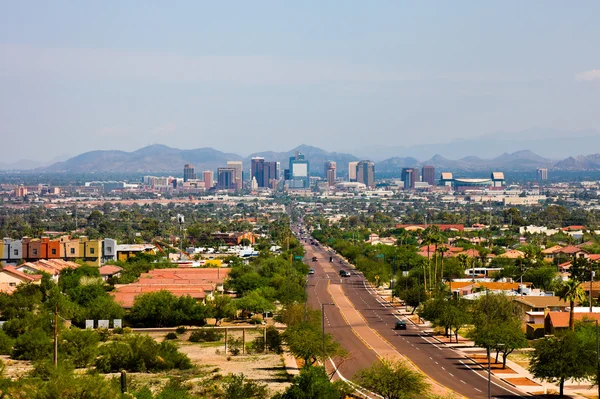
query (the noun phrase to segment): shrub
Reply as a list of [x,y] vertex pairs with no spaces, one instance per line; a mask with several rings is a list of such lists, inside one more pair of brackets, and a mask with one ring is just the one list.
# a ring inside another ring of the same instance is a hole
[[0,355],[10,355],[12,352],[14,341],[12,338],[7,335],[4,331],[0,329]]
[[177,335],[175,332],[170,332],[166,334],[165,337],[166,340],[173,340],[177,339],[178,336]]
[[242,339],[240,338],[230,338],[228,342],[228,348],[231,355],[236,356],[240,354],[242,347]]
[[224,386],[225,396],[229,399],[242,399],[251,398],[262,399],[268,397],[268,390],[266,384],[261,384],[246,378],[244,374],[235,375],[231,373],[227,378]]
[[249,346],[249,347],[253,352],[258,353],[262,353],[264,350],[264,340],[262,336],[260,336],[255,338]]
[[143,372],[150,371],[169,370],[174,368],[181,369],[190,369],[192,365],[188,357],[184,354],[178,351],[177,346],[171,342],[165,341],[159,344],[150,337],[145,335],[131,335],[120,341],[111,342],[105,345],[101,346],[100,351],[101,356],[97,359],[96,364],[97,369],[102,372],[117,372],[124,369],[133,372]]
[[70,359],[75,367],[86,367],[92,363],[96,357],[98,352],[98,344],[100,340],[100,336],[93,330],[81,330],[76,328],[72,328],[61,333],[60,340],[60,353]]
[[95,330],[99,336],[100,337],[100,341],[105,342],[109,339],[111,335],[111,331],[105,328],[99,328]]
[[250,324],[259,325],[263,323],[263,319],[258,316],[253,316],[250,320],[249,322]]
[[280,354],[283,352],[282,347],[282,340],[281,333],[273,326],[271,325],[267,327],[266,332],[267,350]]
[[182,326],[178,327],[177,326],[176,333],[179,334],[183,334],[187,331],[186,327]]
[[21,360],[41,360],[51,355],[53,348],[53,342],[49,335],[45,331],[40,328],[36,328],[21,335],[16,339],[13,351],[13,358]]
[[216,330],[212,329],[206,329],[202,330],[196,330],[191,333],[189,339],[190,342],[215,342],[219,341],[223,338],[224,334],[221,333]]

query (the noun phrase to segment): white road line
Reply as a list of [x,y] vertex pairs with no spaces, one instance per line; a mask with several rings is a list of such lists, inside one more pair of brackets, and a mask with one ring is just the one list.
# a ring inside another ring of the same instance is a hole
[[447,373],[452,377],[453,377],[455,376],[451,373]]
[[462,380],[460,380],[461,383],[466,384],[466,382]]

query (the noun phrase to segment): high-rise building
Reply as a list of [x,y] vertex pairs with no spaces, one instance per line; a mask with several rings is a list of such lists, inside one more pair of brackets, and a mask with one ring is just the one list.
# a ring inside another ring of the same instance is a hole
[[537,171],[537,178],[538,182],[544,181],[548,179],[548,169],[546,168],[538,168]]
[[427,182],[430,186],[434,186],[435,184],[435,167],[430,165],[426,165],[422,167],[422,180],[423,182]]
[[213,171],[204,171],[203,174],[203,178],[205,189],[207,190],[213,187],[214,174]]
[[353,162],[349,162],[348,167],[348,179],[351,183],[352,182],[357,180],[357,168],[358,162],[354,161]]
[[276,184],[280,177],[279,174],[280,162],[265,162],[264,166],[264,170],[263,181],[265,185],[264,187],[271,187],[272,189],[274,183]]
[[334,186],[336,181],[336,162],[332,161],[326,161],[324,165],[325,175],[327,182],[328,186]]
[[243,185],[243,174],[242,161],[228,161],[227,163],[227,167],[236,169],[235,170],[236,176],[235,175],[236,188],[237,190],[241,190],[243,188],[242,183]]
[[235,178],[236,176],[236,172],[235,168],[218,168],[217,173],[217,189],[222,190],[235,190],[237,186],[236,187],[236,182]]
[[367,160],[362,160],[357,164],[356,173],[356,178],[357,182],[365,184],[368,187],[374,187],[374,162]]
[[265,162],[264,158],[260,157],[255,157],[251,159],[251,180],[256,179],[258,187],[265,187],[264,176],[265,166]]
[[415,183],[420,181],[419,170],[418,168],[403,168],[401,174],[401,178],[404,183],[404,188],[406,189],[410,189],[415,188]]
[[190,164],[186,164],[185,166],[184,164],[184,182],[188,182],[190,180],[196,180],[196,175],[194,165]]
[[289,178],[288,184],[289,188],[308,188],[310,185],[310,168],[309,161],[304,158],[306,157],[297,150],[295,156],[289,158]]

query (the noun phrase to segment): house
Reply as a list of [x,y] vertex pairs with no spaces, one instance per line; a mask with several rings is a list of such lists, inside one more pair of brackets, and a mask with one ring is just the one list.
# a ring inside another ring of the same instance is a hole
[[116,277],[116,278],[120,277],[120,274],[123,269],[121,267],[113,265],[104,265],[99,268],[99,272],[101,277],[106,282],[109,278]]
[[118,244],[116,247],[116,254],[117,260],[122,261],[126,261],[130,258],[142,253],[152,254],[152,255],[156,254],[156,246],[151,244]]
[[561,299],[557,296],[517,296],[512,299],[520,305],[525,313],[530,312],[544,312],[546,311],[555,312],[566,311],[570,304]]
[[[499,292],[504,292],[508,293],[517,291],[521,285],[520,283],[502,282],[489,282],[481,281],[483,282],[461,281],[450,281],[445,283],[450,290],[460,296],[469,295],[473,293],[488,290],[498,293]],[[532,283],[523,283],[523,286],[530,287]]]
[[392,237],[390,237],[380,238],[376,233],[375,235],[374,233],[369,235],[369,239],[366,241],[372,245],[384,245],[393,246],[396,244],[396,240]]
[[563,250],[563,247],[559,245],[555,245],[553,246],[545,249],[541,251],[542,255],[544,256],[544,260],[549,262],[553,262],[554,259],[559,250]]
[[217,292],[224,292],[224,282],[229,273],[230,269],[224,268],[172,268],[168,269],[155,269],[141,275],[137,283],[119,285],[115,285],[115,290],[111,294],[114,298],[122,307],[127,309],[133,307],[136,296],[146,293],[155,292],[163,290],[168,291],[177,296],[181,296],[188,295],[197,300],[203,301],[212,297]]
[[413,231],[424,230],[428,227],[434,226],[438,227],[442,231],[449,231],[453,232],[460,231],[464,231],[464,225],[460,224],[431,224],[427,225],[419,224],[396,224],[395,228],[403,228],[408,231]]
[[58,259],[52,259],[46,260],[42,259],[35,262],[27,262],[16,267],[16,269],[22,272],[29,274],[40,274],[45,273],[51,276],[54,281],[58,282],[59,276],[62,270],[69,268],[75,269],[79,267],[79,264],[70,261],[66,261]]
[[[544,330],[545,334],[556,334],[557,332],[566,330],[569,326],[570,312],[548,312],[545,317],[544,322]],[[580,321],[585,319],[590,320],[600,320],[600,313],[579,312],[575,312],[574,315],[575,320]]]
[[521,251],[512,249],[510,249],[505,252],[504,253],[497,256],[499,258],[504,258],[513,259],[524,258],[525,254]]
[[0,290],[7,293],[12,293],[16,287],[22,284],[40,284],[42,275],[38,274],[36,275],[25,273],[16,269],[15,267],[11,266],[4,266],[0,271]]

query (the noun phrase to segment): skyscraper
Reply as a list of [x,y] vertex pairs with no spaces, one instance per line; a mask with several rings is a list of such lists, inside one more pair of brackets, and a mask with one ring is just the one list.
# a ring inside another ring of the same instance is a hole
[[348,167],[348,180],[352,182],[352,181],[356,181],[357,177],[357,168],[358,162],[356,161],[352,161],[354,162],[349,162]]
[[204,171],[203,174],[203,178],[205,189],[207,190],[213,187],[214,173],[211,171]]
[[418,168],[403,168],[401,174],[401,178],[404,183],[404,188],[406,189],[410,189],[415,188],[415,182],[416,182],[420,181],[419,170]]
[[235,190],[237,186],[236,187],[235,174],[235,168],[218,168],[217,173],[217,189],[222,190]]
[[243,182],[242,161],[228,161],[227,163],[227,167],[234,168],[235,170],[235,177],[236,189],[240,190],[244,187],[242,186]]
[[435,184],[435,167],[430,165],[426,165],[422,167],[422,180],[423,182],[427,182],[430,186],[434,186]]
[[356,173],[356,180],[361,183],[365,184],[368,187],[374,187],[374,162],[367,160],[362,160],[357,164]]
[[264,174],[263,181],[266,187],[273,187],[273,182],[277,182],[279,179],[279,162],[265,162],[264,167]]
[[290,188],[308,188],[310,184],[310,174],[309,161],[305,159],[305,156],[298,151],[297,151],[295,156],[289,158],[289,178],[288,184]]
[[538,168],[537,171],[537,178],[538,182],[544,181],[548,179],[548,169],[546,168]]
[[332,161],[326,161],[324,165],[325,175],[326,178],[329,186],[331,187],[331,186],[335,185],[336,179],[336,162]]
[[261,157],[255,157],[251,159],[251,180],[255,179],[258,187],[265,187],[264,178],[265,160]]
[[194,165],[190,164],[185,164],[184,167],[184,182],[188,182],[190,180],[196,180],[196,175]]

